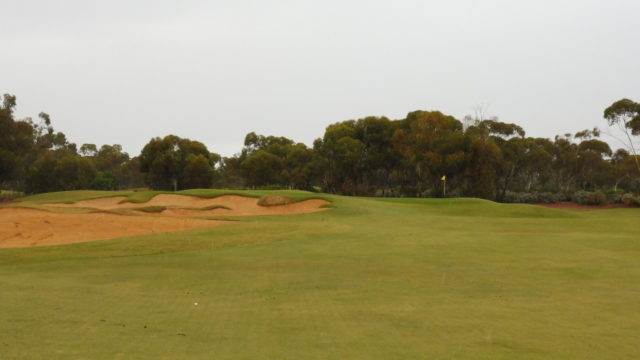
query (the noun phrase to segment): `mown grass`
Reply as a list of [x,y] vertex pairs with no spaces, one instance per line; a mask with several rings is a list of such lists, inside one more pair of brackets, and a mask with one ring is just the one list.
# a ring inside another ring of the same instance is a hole
[[[332,202],[332,210],[308,215],[248,217],[235,224],[183,232],[44,248],[0,250],[0,358],[181,359],[634,359],[640,351],[640,311],[640,239],[638,221],[640,210],[630,209],[576,212],[523,205],[503,205],[475,199],[366,199],[322,195]],[[247,192],[256,198],[272,194],[300,199],[319,196],[310,192]],[[67,201],[78,194],[59,194],[46,197]],[[202,197],[222,193],[199,190],[188,192]]]

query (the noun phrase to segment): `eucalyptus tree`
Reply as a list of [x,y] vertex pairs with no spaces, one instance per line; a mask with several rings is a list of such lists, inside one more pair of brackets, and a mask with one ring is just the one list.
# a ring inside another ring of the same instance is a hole
[[[155,189],[164,190],[174,190],[183,189],[196,182],[201,185],[207,185],[201,180],[213,174],[215,163],[220,159],[219,155],[210,152],[205,145],[197,141],[172,135],[168,135],[163,138],[157,137],[150,140],[143,149],[140,155],[140,169],[144,176],[146,184]],[[204,158],[207,163],[204,167],[200,156]]]
[[633,137],[640,135],[640,104],[626,98],[615,102],[604,111],[604,117],[610,126],[616,126],[623,135],[624,139],[619,139],[634,158],[635,164],[640,173],[640,161],[638,151],[637,140]]

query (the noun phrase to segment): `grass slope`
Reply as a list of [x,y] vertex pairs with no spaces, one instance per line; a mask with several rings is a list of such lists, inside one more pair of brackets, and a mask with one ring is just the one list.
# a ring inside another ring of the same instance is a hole
[[[327,212],[290,216],[249,217],[233,225],[191,231],[46,248],[0,250],[0,358],[15,359],[115,359],[634,359],[640,352],[640,311],[640,237],[638,233],[639,210],[615,210],[574,212],[523,205],[503,205],[480,200],[371,199],[325,196],[336,207]],[[115,194],[60,194],[27,199],[35,204],[43,198],[62,200]],[[301,199],[318,195],[301,192],[247,192],[250,196],[281,195]],[[213,197],[221,192],[199,190],[188,193]]]

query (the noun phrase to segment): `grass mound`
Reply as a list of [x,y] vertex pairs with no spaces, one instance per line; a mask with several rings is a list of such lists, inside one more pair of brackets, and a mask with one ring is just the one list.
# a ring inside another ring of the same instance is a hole
[[219,209],[232,210],[232,208],[228,206],[222,205],[213,205],[209,206],[203,207],[190,208],[186,208],[189,210],[193,210],[206,211]]
[[167,207],[165,206],[149,206],[147,207],[143,207],[135,208],[134,210],[143,212],[148,213],[160,213],[163,211],[167,209]]
[[258,204],[258,205],[267,207],[270,206],[278,206],[291,204],[294,201],[288,197],[276,195],[272,195],[270,196],[265,196],[259,199]]

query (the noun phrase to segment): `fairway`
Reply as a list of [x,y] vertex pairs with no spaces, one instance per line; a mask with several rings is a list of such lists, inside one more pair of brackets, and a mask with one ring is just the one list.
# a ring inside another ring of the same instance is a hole
[[[640,237],[638,230],[639,209],[572,211],[528,205],[510,205],[475,199],[393,199],[346,197],[297,191],[249,191],[191,190],[178,193],[208,197],[227,195],[252,197],[283,196],[298,202],[308,199],[327,199],[330,208],[313,213],[238,217],[221,211],[206,217],[207,221],[230,222],[221,226],[57,246],[0,249],[0,359],[498,359],[635,359],[640,353]],[[74,202],[123,196],[136,203],[146,203],[159,193],[145,193],[77,191],[36,195],[14,205],[40,207],[55,203],[67,203],[58,211],[70,211]]]

